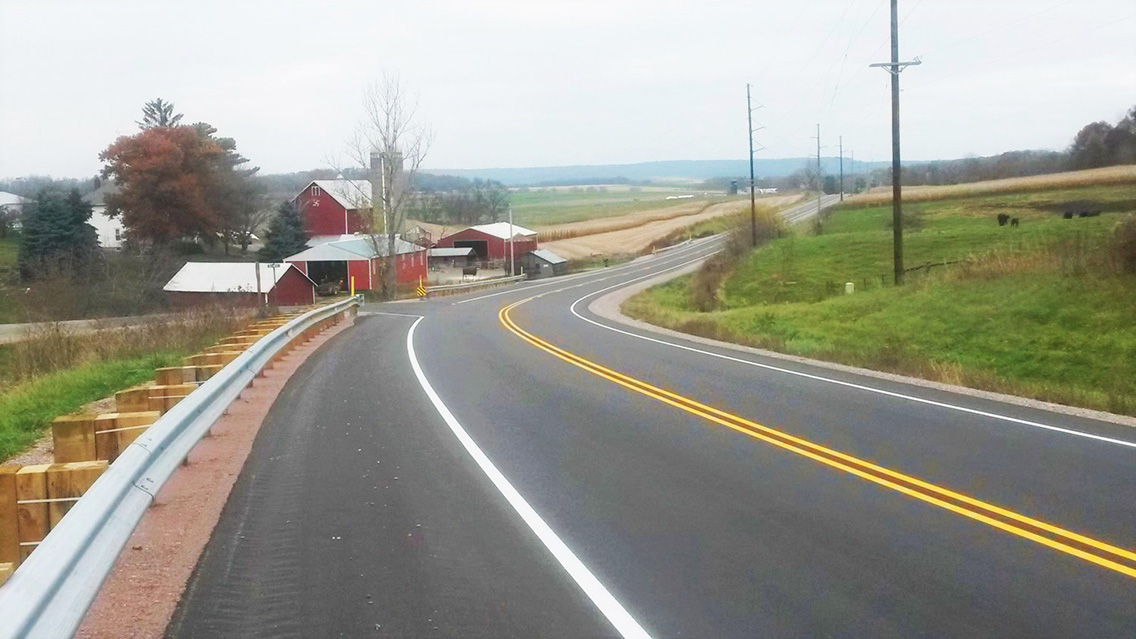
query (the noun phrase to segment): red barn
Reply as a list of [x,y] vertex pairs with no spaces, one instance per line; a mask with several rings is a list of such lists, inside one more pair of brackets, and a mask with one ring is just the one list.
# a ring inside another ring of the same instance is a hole
[[187,262],[163,288],[171,305],[180,308],[212,304],[219,304],[235,306],[254,306],[263,303],[279,306],[303,306],[315,303],[315,283],[293,265],[285,263],[260,263],[259,289],[261,293],[258,300],[257,264],[249,262],[224,263],[220,262]]
[[365,230],[365,221],[369,219],[371,214],[371,185],[369,181],[339,179],[335,180],[314,180],[293,198],[293,202],[299,209],[304,217],[306,229],[314,244],[322,243],[329,235],[337,238],[342,235],[354,234]]
[[513,237],[514,251],[515,257],[538,249],[537,232],[505,222],[473,226],[444,237],[437,242],[436,248],[472,248],[479,258],[484,261],[503,261],[509,259],[509,238]]
[[[356,290],[378,290],[382,288],[381,272],[386,253],[387,241],[385,237],[378,238],[378,252],[370,237],[361,236],[352,238],[320,244],[287,258],[286,262],[294,265],[312,280],[318,283],[340,281],[346,290],[350,285],[350,278],[354,277]],[[396,281],[401,284],[414,283],[427,277],[427,251],[422,247],[400,239],[396,239]]]

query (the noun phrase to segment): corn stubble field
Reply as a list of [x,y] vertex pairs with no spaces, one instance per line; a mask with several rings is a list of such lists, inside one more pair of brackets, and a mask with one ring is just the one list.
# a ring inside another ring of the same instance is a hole
[[[629,300],[623,308],[629,315],[679,330],[788,353],[1136,416],[1136,166],[967,185],[929,188],[905,206],[905,247],[908,284],[898,289],[891,284],[891,202],[874,195],[851,198],[843,206],[828,212],[823,222],[773,240],[755,252],[710,267],[719,271],[714,278],[702,272],[649,290]],[[1019,226],[998,226],[997,214],[1019,219]],[[844,295],[845,282],[854,282],[856,294]],[[1082,211],[1100,215],[1080,217]]]

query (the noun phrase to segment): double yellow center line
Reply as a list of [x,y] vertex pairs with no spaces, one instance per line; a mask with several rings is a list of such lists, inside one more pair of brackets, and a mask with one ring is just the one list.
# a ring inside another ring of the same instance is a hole
[[530,297],[502,308],[498,315],[502,325],[528,343],[562,360],[633,391],[652,398],[694,415],[825,465],[919,500],[1120,573],[1136,579],[1136,553],[1017,513],[811,442],[743,418],[660,388],[610,369],[560,348],[520,328],[510,317],[510,311],[534,298]]

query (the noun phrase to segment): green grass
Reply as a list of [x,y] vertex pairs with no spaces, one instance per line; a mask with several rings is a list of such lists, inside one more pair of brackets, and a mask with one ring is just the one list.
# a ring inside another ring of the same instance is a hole
[[50,374],[7,388],[0,396],[0,461],[19,453],[39,437],[55,417],[76,411],[84,405],[152,378],[155,368],[173,365],[180,361],[184,353],[157,353],[144,357],[92,362],[79,367]]
[[10,234],[5,238],[0,238],[0,268],[8,267],[15,268],[17,263],[17,257],[19,245],[19,236],[14,234]]
[[[556,191],[535,189],[527,191],[512,191],[510,196],[515,222],[522,225],[540,226],[619,216],[646,210],[662,209],[689,204],[693,201],[723,200],[724,196],[715,197],[703,196],[702,192],[678,188],[643,187],[638,191],[632,191],[624,187],[608,187],[607,191],[589,191],[585,189],[598,187],[556,187]],[[668,195],[695,195],[693,199],[665,200]]]
[[[658,287],[630,299],[624,308],[630,315],[677,329],[789,353],[1128,414],[1136,414],[1136,275],[1115,273],[1106,260],[1108,238],[1122,211],[1136,211],[1136,186],[1081,188],[1030,194],[949,200],[906,207],[920,220],[921,230],[905,232],[907,266],[964,259],[965,263],[909,274],[909,284],[899,289],[890,285],[891,253],[890,207],[838,210],[826,221],[822,235],[778,239],[745,259],[721,287],[722,310],[699,314],[691,305],[689,276]],[[1096,202],[1106,213],[1098,218],[1063,220],[1058,213],[1065,204],[1078,200]],[[1022,219],[1020,228],[998,227],[993,217],[1003,211]],[[858,292],[853,296],[840,295],[845,281],[855,281]]]
[[18,235],[10,234],[5,238],[0,238],[0,324],[18,322],[20,314],[18,306],[13,298],[17,269],[17,258],[20,240]]

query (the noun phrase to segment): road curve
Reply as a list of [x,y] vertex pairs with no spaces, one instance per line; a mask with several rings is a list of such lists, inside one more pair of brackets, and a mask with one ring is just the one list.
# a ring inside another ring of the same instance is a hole
[[589,301],[602,291],[692,263],[717,249],[709,239],[615,268],[462,297],[368,307],[355,328],[338,336],[295,375],[270,413],[169,629],[169,636],[692,636],[1132,636],[1136,628],[1136,431],[1128,427],[710,347],[614,325],[586,310]]

